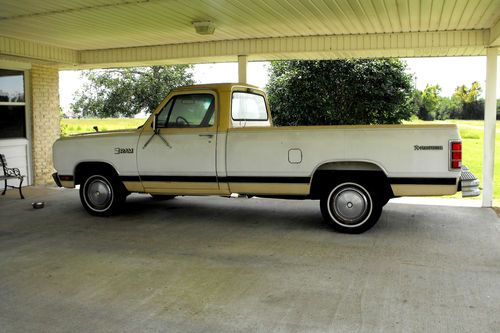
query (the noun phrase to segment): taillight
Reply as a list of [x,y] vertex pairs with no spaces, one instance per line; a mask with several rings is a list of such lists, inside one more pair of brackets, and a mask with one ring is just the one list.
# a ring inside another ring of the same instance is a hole
[[462,165],[462,142],[460,141],[451,141],[450,144],[450,169],[461,169]]

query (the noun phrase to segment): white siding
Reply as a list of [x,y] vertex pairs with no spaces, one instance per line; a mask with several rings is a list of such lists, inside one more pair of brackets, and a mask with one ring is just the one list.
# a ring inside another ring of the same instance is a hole
[[[28,151],[29,147],[27,139],[0,139],[0,153],[5,155],[7,160],[8,167],[12,167],[19,168],[22,175],[26,176],[23,182],[23,186],[29,185],[28,179],[31,179],[28,157],[29,156]],[[19,181],[15,180],[9,180],[7,184],[18,186]],[[3,180],[0,184],[0,189],[4,187]],[[3,175],[3,171],[1,171]]]

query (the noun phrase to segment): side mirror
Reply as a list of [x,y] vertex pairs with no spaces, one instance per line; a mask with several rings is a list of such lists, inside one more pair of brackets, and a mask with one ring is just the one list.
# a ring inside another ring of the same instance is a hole
[[151,127],[153,128],[153,133],[150,137],[146,142],[143,147],[144,150],[156,135],[157,136],[164,142],[167,147],[172,148],[166,139],[162,137],[162,136],[160,133],[160,128],[157,128],[157,115],[153,115],[153,119],[151,123]]
[[153,127],[154,133],[159,134],[160,128],[159,126],[158,128],[157,117],[159,115],[155,115],[153,119]]
[[158,132],[157,123],[157,115],[153,115],[153,120],[151,124],[152,130],[153,128],[154,133],[157,133]]

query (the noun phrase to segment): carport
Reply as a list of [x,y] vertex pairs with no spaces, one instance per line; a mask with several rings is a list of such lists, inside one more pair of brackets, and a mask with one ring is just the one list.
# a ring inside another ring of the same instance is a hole
[[0,66],[2,77],[17,76],[24,79],[23,100],[7,100],[0,103],[3,112],[8,109],[11,122],[3,120],[0,146],[10,160],[22,165],[30,185],[51,182],[50,175],[52,171],[51,146],[59,134],[58,71],[62,69],[73,69],[147,65],[239,61],[239,80],[245,83],[247,61],[282,59],[335,59],[355,57],[388,57],[487,56],[483,184],[483,207],[492,206],[496,105],[497,59],[500,42],[500,4],[499,0],[379,1],[317,1],[295,0],[271,1],[211,1],[196,0],[187,2],[168,0],[99,0],[79,1],[49,0],[41,2],[32,0],[2,1],[0,19]]
[[[17,199],[17,193],[9,192],[0,201],[0,331],[13,332],[46,331],[111,331],[128,332],[341,331],[401,331],[498,332],[500,328],[500,231],[496,214],[490,209],[388,203],[378,226],[368,233],[354,236],[329,232],[322,224],[316,201],[288,201],[254,198],[181,197],[167,202],[155,202],[145,195],[132,194],[122,215],[99,220],[81,210],[77,191],[40,186],[25,189],[29,202]],[[30,185],[51,182],[52,163],[51,145],[59,137],[58,70],[144,65],[239,61],[239,80],[245,83],[248,61],[280,59],[335,59],[357,57],[487,56],[483,207],[492,206],[496,107],[497,59],[500,46],[500,0],[412,0],[402,1],[380,0],[357,1],[345,0],[225,0],[90,0],[0,1],[0,77],[14,78],[18,90],[6,100],[0,100],[0,113],[8,110],[11,121],[0,120],[0,148],[14,165],[23,163]],[[30,201],[46,200],[45,209],[31,210]]]

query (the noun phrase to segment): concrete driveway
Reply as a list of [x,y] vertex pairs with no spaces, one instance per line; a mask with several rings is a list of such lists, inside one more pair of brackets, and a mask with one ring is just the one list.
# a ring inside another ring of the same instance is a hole
[[[13,189],[0,199],[0,332],[103,332],[228,332],[239,331],[344,332],[500,332],[500,223],[494,211],[486,209],[389,203],[385,208],[380,222],[375,228],[362,235],[347,235],[334,233],[322,224],[318,202],[259,199],[241,199],[182,197],[166,202],[156,202],[143,195],[134,195],[129,199],[122,215],[110,218],[96,218],[86,214],[80,204],[77,191],[51,188],[27,188],[25,200],[20,200]],[[29,205],[36,200],[45,200],[45,209],[35,210]]]

